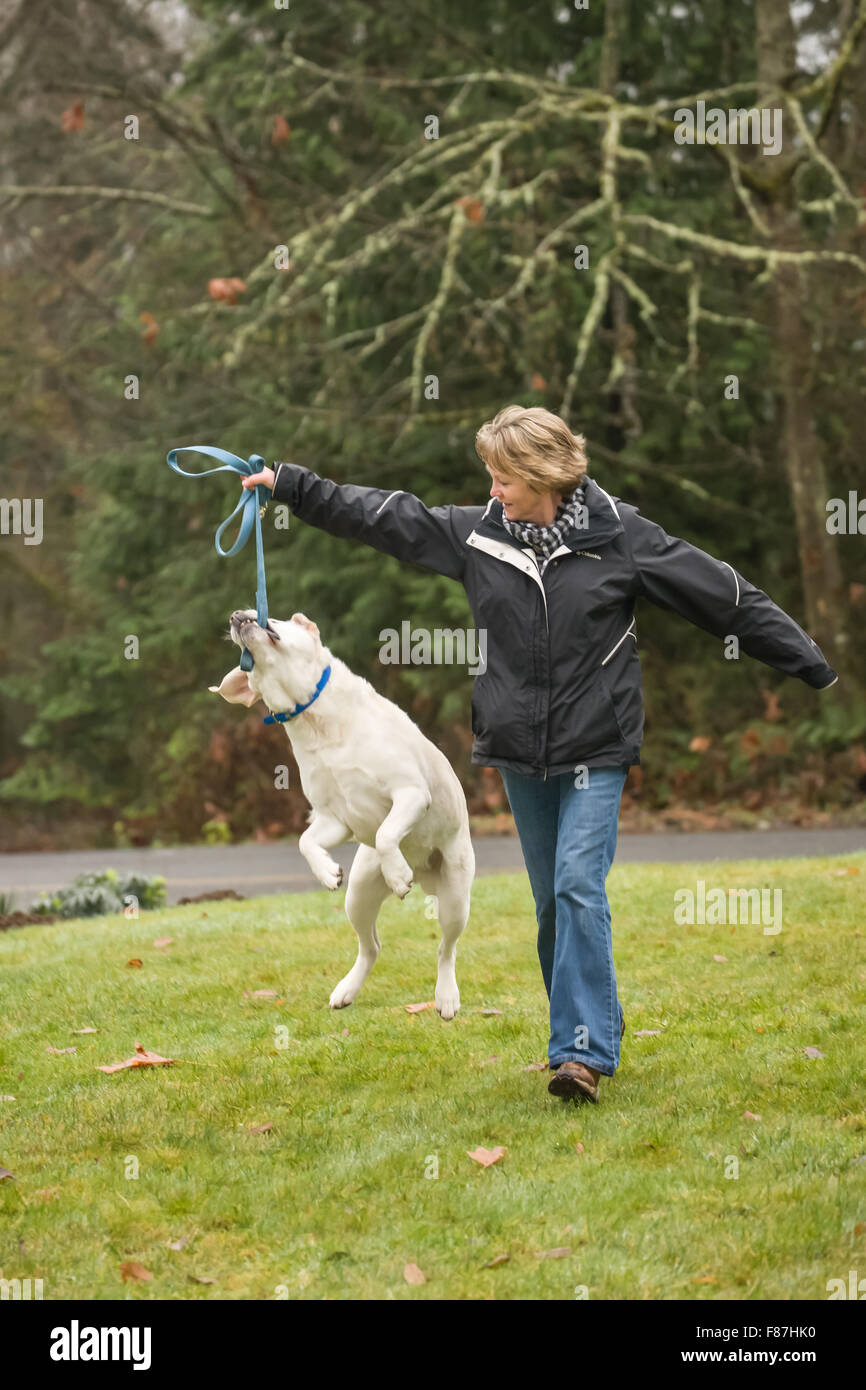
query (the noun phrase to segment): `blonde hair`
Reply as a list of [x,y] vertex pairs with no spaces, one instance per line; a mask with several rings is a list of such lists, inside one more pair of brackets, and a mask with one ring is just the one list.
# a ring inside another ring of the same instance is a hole
[[567,497],[581,482],[588,466],[584,436],[574,434],[560,417],[542,407],[525,408],[518,405],[510,405],[482,425],[475,436],[475,449],[481,461],[503,477],[523,480],[536,492],[557,492]]

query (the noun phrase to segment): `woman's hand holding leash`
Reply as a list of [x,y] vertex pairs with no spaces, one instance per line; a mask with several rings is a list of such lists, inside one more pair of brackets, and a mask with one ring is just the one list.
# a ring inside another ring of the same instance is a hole
[[243,478],[242,483],[242,488],[249,489],[258,485],[263,485],[272,491],[275,480],[275,472],[271,469],[266,467],[259,472],[248,477]]

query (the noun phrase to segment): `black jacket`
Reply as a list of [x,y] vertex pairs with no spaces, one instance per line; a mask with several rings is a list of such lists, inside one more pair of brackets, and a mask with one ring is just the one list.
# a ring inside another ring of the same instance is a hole
[[541,575],[531,550],[512,537],[503,525],[501,504],[428,507],[411,493],[332,482],[297,464],[277,463],[273,499],[287,504],[295,516],[338,537],[357,539],[398,559],[458,580],[465,587],[477,630],[487,630],[486,670],[476,676],[472,699],[473,763],[504,767],[539,778],[565,773],[579,766],[639,764],[644,718],[634,610],[635,600],[643,596],[718,637],[736,636],[743,652],[820,690],[838,679],[815,642],[763,592],[732,568],[641,516],[636,507],[611,496],[589,477],[584,478],[588,526],[572,530]]

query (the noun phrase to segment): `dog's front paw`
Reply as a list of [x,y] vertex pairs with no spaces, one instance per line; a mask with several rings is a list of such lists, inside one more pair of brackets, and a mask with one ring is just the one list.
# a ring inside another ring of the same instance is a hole
[[343,883],[344,870],[336,861],[328,859],[317,873],[317,877],[324,887],[332,891],[337,889]]
[[383,875],[390,889],[398,898],[402,899],[406,897],[412,888],[414,882],[411,869],[406,865],[404,870],[399,870],[395,872],[383,871]]

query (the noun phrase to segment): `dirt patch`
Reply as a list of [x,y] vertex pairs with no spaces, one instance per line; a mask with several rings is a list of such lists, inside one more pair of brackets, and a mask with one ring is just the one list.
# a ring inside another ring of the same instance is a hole
[[47,924],[63,920],[58,914],[42,913],[29,913],[21,911],[16,911],[8,914],[0,914],[0,930],[8,929],[33,924]]
[[176,905],[184,905],[210,901],[230,900],[245,901],[245,895],[240,894],[234,890],[218,890],[191,897],[180,897]]

